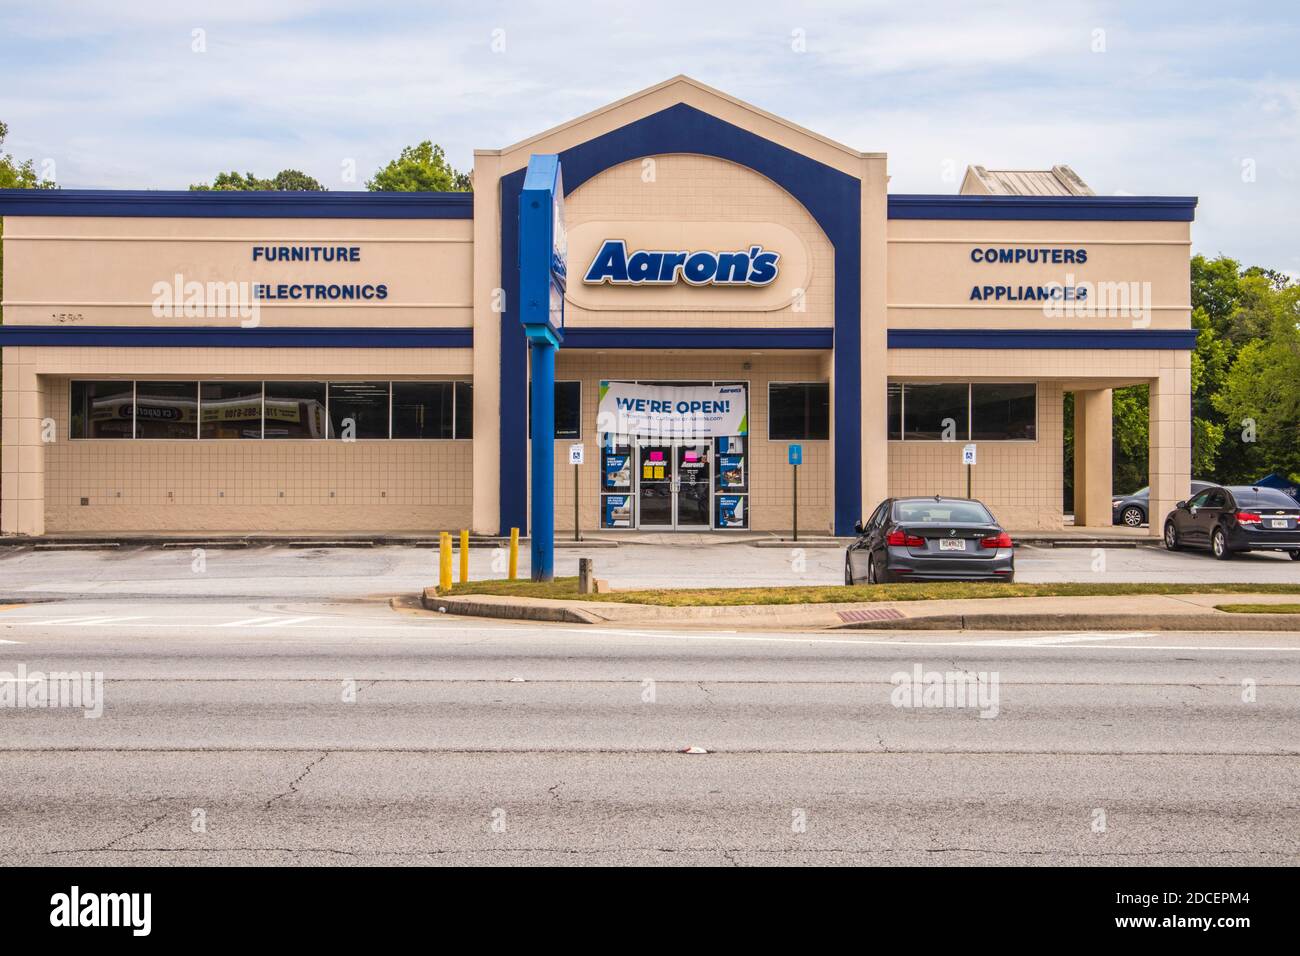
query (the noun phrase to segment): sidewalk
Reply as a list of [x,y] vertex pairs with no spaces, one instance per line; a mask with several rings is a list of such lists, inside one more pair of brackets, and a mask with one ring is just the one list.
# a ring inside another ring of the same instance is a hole
[[1295,604],[1295,594],[1198,594],[1085,597],[1039,597],[826,604],[671,607],[602,601],[559,600],[483,595],[440,597],[431,587],[424,591],[422,605],[431,611],[468,616],[541,622],[635,626],[693,626],[811,630],[815,629],[1061,631],[1084,630],[1265,631],[1300,631],[1300,614],[1249,614],[1218,611],[1215,604]]

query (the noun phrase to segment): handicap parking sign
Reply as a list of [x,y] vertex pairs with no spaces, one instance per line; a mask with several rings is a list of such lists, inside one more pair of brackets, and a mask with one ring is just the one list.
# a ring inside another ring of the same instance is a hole
[[790,444],[788,450],[788,462],[792,465],[802,465],[802,444]]

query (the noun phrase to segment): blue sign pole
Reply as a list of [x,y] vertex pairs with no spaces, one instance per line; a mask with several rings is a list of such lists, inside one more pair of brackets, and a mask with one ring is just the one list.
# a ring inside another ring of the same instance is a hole
[[792,468],[792,540],[797,542],[798,538],[798,468],[802,461],[802,444],[790,444],[788,450],[788,460]]
[[564,221],[562,180],[558,155],[532,155],[529,162],[520,198],[519,260],[520,274],[520,318],[530,343],[531,363],[531,578],[535,581],[551,581],[554,577],[554,405],[555,355],[563,340],[563,306],[567,267],[567,237]]
[[531,497],[531,549],[532,581],[552,581],[554,576],[554,420],[555,344],[545,340],[532,340],[530,348],[531,355],[532,455]]

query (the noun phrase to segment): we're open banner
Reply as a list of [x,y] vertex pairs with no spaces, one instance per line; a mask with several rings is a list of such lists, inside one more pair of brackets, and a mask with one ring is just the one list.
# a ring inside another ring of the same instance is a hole
[[720,436],[747,435],[747,391],[744,385],[661,386],[601,381],[597,424],[601,433],[657,438],[705,439]]

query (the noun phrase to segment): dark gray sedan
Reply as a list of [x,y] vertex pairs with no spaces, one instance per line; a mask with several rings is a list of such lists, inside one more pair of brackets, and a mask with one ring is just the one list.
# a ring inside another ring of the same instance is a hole
[[1286,552],[1292,560],[1300,560],[1300,506],[1293,498],[1279,490],[1252,486],[1226,486],[1207,489],[1178,504],[1164,522],[1164,543],[1170,551],[1186,547],[1207,549],[1218,559],[1227,560],[1237,553],[1261,550],[1272,550]]
[[987,580],[1014,581],[1014,553],[1012,539],[980,501],[936,496],[925,498],[895,498],[884,500],[867,521],[856,526],[857,540],[847,548],[845,563],[845,583],[849,585],[921,580]]

